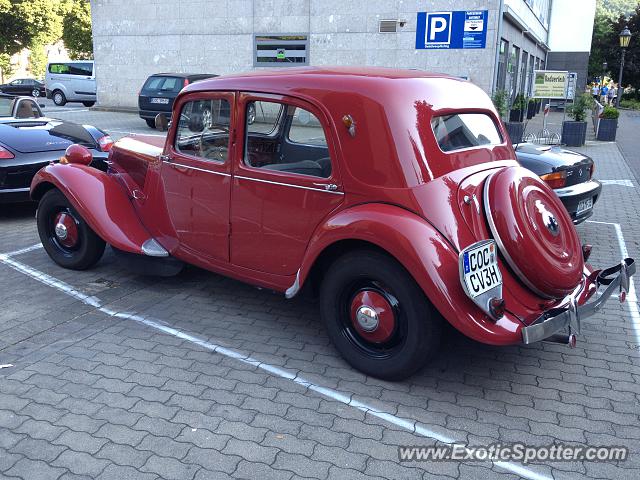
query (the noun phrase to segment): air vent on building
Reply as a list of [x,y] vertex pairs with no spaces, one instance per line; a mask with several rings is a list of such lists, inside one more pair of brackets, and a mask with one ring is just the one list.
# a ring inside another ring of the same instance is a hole
[[307,35],[280,35],[276,36],[262,35],[255,35],[254,40],[254,66],[267,66],[271,67],[284,66],[295,66],[308,65],[308,48],[309,44]]
[[398,20],[380,20],[379,23],[379,33],[393,33],[397,32],[397,30]]

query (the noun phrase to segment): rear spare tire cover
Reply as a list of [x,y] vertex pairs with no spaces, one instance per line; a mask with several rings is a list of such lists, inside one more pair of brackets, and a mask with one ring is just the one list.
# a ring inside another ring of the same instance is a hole
[[484,201],[485,213],[492,233],[504,258],[513,271],[526,286],[539,295],[546,298],[560,298],[571,292],[581,282],[584,265],[580,240],[570,217],[556,194],[533,173],[521,167],[509,167],[497,171],[487,178],[484,189]]

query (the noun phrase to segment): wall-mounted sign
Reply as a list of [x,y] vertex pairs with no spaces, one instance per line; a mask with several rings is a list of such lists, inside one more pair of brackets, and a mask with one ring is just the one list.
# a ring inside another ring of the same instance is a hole
[[556,71],[536,70],[534,73],[533,96],[535,98],[562,99],[566,99],[568,76],[568,72],[564,71]]
[[434,12],[419,12],[417,16],[416,49],[474,49],[485,48],[486,44],[488,10],[468,10],[466,11]]

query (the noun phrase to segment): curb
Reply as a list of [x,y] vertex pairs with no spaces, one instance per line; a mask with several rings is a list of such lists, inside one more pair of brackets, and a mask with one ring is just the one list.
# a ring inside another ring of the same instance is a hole
[[102,111],[109,112],[130,113],[138,113],[138,109],[137,108],[129,107],[121,107],[101,106],[94,106],[89,108],[92,111]]

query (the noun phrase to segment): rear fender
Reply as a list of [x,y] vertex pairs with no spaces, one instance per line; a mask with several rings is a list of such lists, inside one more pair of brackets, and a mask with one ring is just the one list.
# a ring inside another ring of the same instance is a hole
[[[384,250],[402,264],[412,276],[441,315],[458,330],[477,341],[496,345],[517,343],[521,341],[520,330],[523,323],[508,313],[497,322],[491,319],[474,304],[463,291],[459,278],[458,253],[434,227],[422,218],[404,209],[386,204],[364,204],[339,212],[318,228],[312,237],[294,287],[301,288],[315,263],[324,250],[341,241],[358,240],[372,244]],[[291,289],[287,293],[291,296]]]
[[39,200],[49,188],[55,187],[61,191],[80,215],[101,238],[114,247],[125,252],[144,254],[143,246],[151,237],[138,218],[125,190],[115,178],[99,170],[81,164],[50,164],[36,173],[31,184],[31,195],[34,200]]

